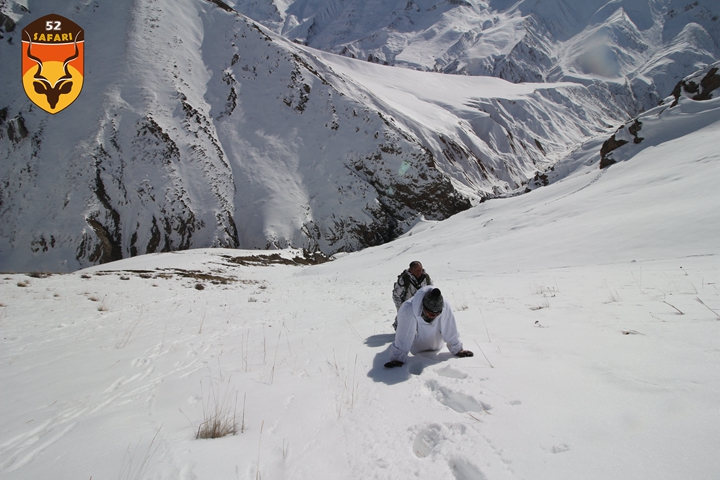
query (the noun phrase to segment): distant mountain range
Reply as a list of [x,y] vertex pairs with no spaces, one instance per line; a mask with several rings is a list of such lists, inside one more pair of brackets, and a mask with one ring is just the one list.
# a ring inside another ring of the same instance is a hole
[[267,1],[235,2],[236,9],[290,39],[315,48],[368,61],[420,70],[457,74],[491,76],[514,82],[548,82],[571,81],[590,86],[602,85],[616,95],[624,95],[628,110],[641,111],[652,107],[669,94],[679,79],[720,58],[720,6],[717,2],[686,0],[587,0],[582,2],[562,0],[443,0],[301,0],[293,1]]
[[[134,2],[0,0],[0,164],[0,270],[70,270],[140,254],[205,247],[280,248],[290,246],[331,254],[381,244],[400,236],[421,218],[441,220],[488,198],[521,192],[544,183],[553,167],[585,140],[600,135],[610,137],[620,125],[668,97],[681,79],[705,68],[720,58],[720,5],[706,1],[524,1],[301,1],[141,0]],[[65,16],[85,29],[85,82],[79,100],[53,116],[33,105],[23,92],[20,78],[21,28],[50,12]]]

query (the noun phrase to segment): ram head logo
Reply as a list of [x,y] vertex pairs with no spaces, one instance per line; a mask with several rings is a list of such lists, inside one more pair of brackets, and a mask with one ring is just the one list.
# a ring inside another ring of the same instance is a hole
[[[36,105],[49,113],[54,114],[66,108],[79,96],[83,83],[83,58],[84,44],[83,31],[72,22],[56,15],[49,15],[29,25],[23,32],[23,84],[26,94]],[[73,26],[78,28],[70,30]]]

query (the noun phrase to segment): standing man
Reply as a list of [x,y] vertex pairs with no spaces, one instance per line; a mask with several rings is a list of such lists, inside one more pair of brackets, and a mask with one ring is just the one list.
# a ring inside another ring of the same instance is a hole
[[390,349],[390,360],[383,366],[390,368],[402,366],[407,360],[408,353],[440,350],[444,342],[451,354],[460,357],[473,357],[473,352],[464,349],[458,332],[454,315],[450,306],[443,298],[440,290],[431,286],[422,287],[410,300],[403,303],[398,312],[397,318],[398,322],[394,342]]
[[[404,302],[412,298],[418,290],[425,286],[431,286],[432,282],[429,275],[423,268],[421,262],[417,261],[410,262],[409,268],[403,271],[399,276],[393,287],[393,300],[398,311]],[[392,328],[397,329],[398,320],[396,315]]]

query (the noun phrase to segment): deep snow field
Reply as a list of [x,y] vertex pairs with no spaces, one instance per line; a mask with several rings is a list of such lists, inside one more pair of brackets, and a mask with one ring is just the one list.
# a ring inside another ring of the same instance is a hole
[[[674,113],[644,121],[648,139],[630,157],[602,171],[597,166],[601,138],[578,149],[565,167],[572,173],[553,184],[524,195],[489,201],[443,222],[419,222],[411,232],[389,244],[346,255],[317,266],[239,264],[230,260],[270,252],[215,249],[142,256],[63,275],[0,274],[0,478],[13,479],[454,479],[709,479],[720,478],[720,194],[716,185],[720,174],[720,99],[697,103],[683,98]],[[420,260],[454,308],[464,347],[475,352],[473,358],[455,359],[446,350],[414,356],[402,369],[384,369],[395,310],[390,295],[395,277],[415,259]],[[235,415],[237,434],[217,439],[194,439],[206,413],[219,404]],[[282,251],[286,259],[299,252]]]

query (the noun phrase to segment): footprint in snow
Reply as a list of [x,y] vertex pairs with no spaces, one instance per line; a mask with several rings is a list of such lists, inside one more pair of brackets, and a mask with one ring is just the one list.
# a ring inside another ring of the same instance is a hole
[[460,458],[457,458],[450,460],[449,465],[456,480],[487,480],[487,478],[478,467],[468,461],[468,460]]
[[418,458],[424,458],[428,456],[433,449],[440,443],[441,437],[441,426],[434,424],[432,424],[420,431],[417,435],[413,443],[413,451]]
[[546,453],[553,454],[560,454],[568,451],[572,448],[568,444],[561,442],[557,442],[557,439],[553,438],[547,441],[542,443],[541,447]]
[[435,380],[429,380],[426,385],[440,403],[460,413],[473,412],[488,412],[492,407],[489,405],[479,401],[473,397],[464,393],[455,391],[443,386]]
[[557,454],[566,452],[570,450],[570,448],[568,445],[563,443],[564,444],[555,445],[550,449],[550,453]]
[[441,376],[448,378],[459,379],[464,379],[468,377],[468,374],[465,373],[448,365],[435,371],[436,373]]

